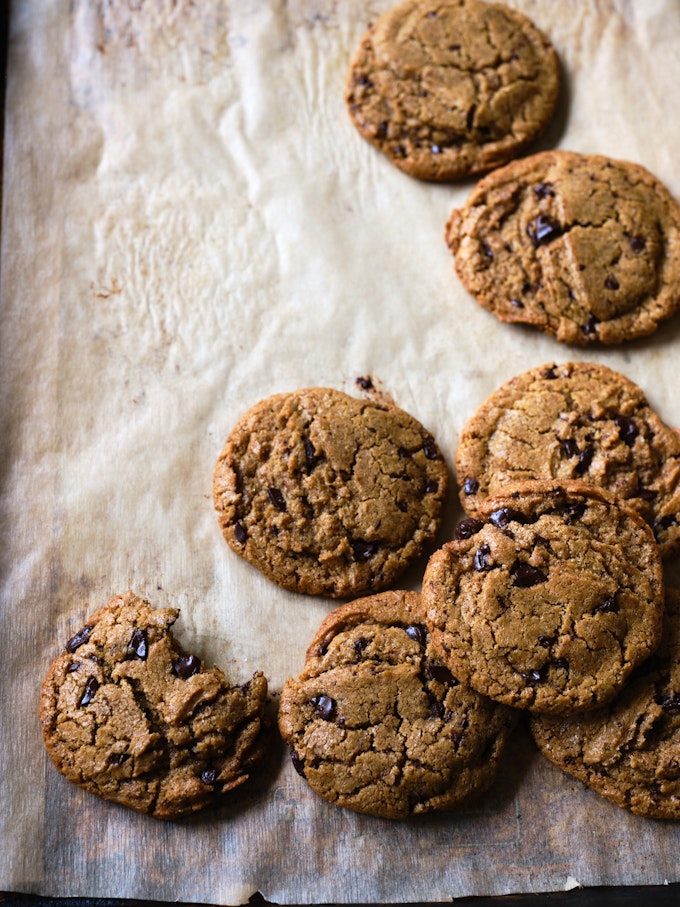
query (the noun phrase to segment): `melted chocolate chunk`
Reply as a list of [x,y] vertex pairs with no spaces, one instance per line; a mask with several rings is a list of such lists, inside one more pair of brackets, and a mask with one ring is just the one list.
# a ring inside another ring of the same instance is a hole
[[643,251],[646,247],[646,239],[641,236],[633,236],[629,238],[629,242],[631,250],[636,254],[638,254]]
[[123,753],[112,753],[107,757],[107,762],[109,765],[116,766],[121,764],[129,758],[129,754]]
[[575,473],[580,476],[584,475],[587,471],[592,461],[594,454],[594,449],[591,445],[587,445],[580,453],[578,457],[578,462],[574,469]]
[[433,460],[439,459],[439,455],[433,438],[427,435],[423,436],[423,450],[426,458]]
[[536,683],[544,681],[546,678],[547,672],[547,668],[544,664],[540,669],[532,669],[526,672],[521,673],[522,678],[529,683]]
[[614,613],[618,611],[618,605],[615,596],[611,596],[606,598],[602,603],[597,606],[594,610],[595,613]]
[[605,278],[604,285],[606,289],[614,291],[614,290],[618,290],[620,286],[618,280],[614,276],[610,274]]
[[529,588],[547,581],[547,575],[540,569],[529,564],[520,562],[515,562],[510,571],[512,577],[513,577],[515,585],[521,588]]
[[588,335],[592,335],[597,333],[597,325],[599,324],[599,320],[595,315],[591,315],[588,320],[585,324],[581,326],[581,330],[584,334]]
[[439,485],[438,481],[434,480],[428,480],[425,485],[424,490],[424,494],[430,494],[438,492]]
[[211,787],[215,785],[218,779],[218,773],[216,768],[212,767],[206,767],[201,773],[200,778],[203,784]]
[[546,215],[540,215],[527,225],[526,230],[529,237],[536,248],[540,246],[548,244],[560,236],[563,231],[561,225],[551,218]]
[[146,660],[148,653],[148,644],[146,631],[140,628],[134,630],[128,645],[127,652],[128,656],[137,659]]
[[454,536],[456,540],[468,539],[482,529],[484,524],[481,520],[470,518],[463,518],[456,526],[454,530]]
[[406,634],[412,639],[422,645],[424,646],[427,635],[425,628],[421,625],[416,624],[409,626],[405,629]]
[[74,652],[82,645],[87,642],[94,628],[94,625],[87,625],[80,630],[80,631],[70,638],[66,644],[66,651],[70,653]]
[[479,487],[479,483],[476,479],[472,478],[465,478],[463,485],[463,490],[466,495],[474,494],[478,491]]
[[365,561],[376,554],[380,547],[376,543],[363,540],[351,540],[350,544],[352,548],[355,560],[360,561]]
[[299,756],[295,750],[291,748],[290,751],[291,761],[297,773],[304,778],[305,777],[304,770],[304,760]]
[[513,521],[523,524],[535,521],[536,517],[529,517],[522,512],[513,508],[505,507],[492,512],[489,516],[489,522],[498,528],[503,528]]
[[173,671],[175,675],[184,680],[188,679],[199,671],[201,666],[200,659],[193,655],[189,655],[179,658],[173,665]]
[[533,189],[536,198],[540,200],[550,197],[554,197],[555,193],[553,184],[549,182],[541,182],[543,183],[536,184]]
[[283,494],[278,488],[272,487],[267,487],[267,494],[270,502],[275,508],[281,512],[285,512],[287,508],[286,502]]
[[613,420],[619,429],[619,435],[626,445],[632,446],[639,433],[638,426],[632,418],[620,415]]
[[577,442],[574,439],[568,438],[561,442],[562,447],[567,458],[573,458],[579,454],[579,450]]
[[585,513],[587,506],[585,502],[575,502],[565,506],[562,510],[562,515],[565,522],[569,524],[573,523],[581,519]]
[[314,707],[315,714],[324,720],[329,721],[334,721],[336,714],[336,702],[329,696],[323,694],[321,695],[312,697],[310,700]]
[[98,680],[94,676],[88,677],[84,690],[78,704],[80,706],[86,706],[92,702],[100,684]]
[[661,697],[658,703],[666,713],[673,714],[680,713],[680,694],[675,693],[671,694],[666,694]]
[[306,468],[308,473],[312,471],[318,463],[320,458],[317,455],[314,445],[308,437],[304,437],[303,441],[305,453],[305,460]]
[[491,552],[489,545],[484,542],[476,551],[473,560],[473,566],[476,571],[483,572],[493,569],[494,565],[491,560],[490,556]]
[[247,532],[243,524],[239,521],[234,524],[234,533],[236,540],[239,544],[244,544],[247,539]]
[[[360,658],[365,650],[369,644],[370,640],[364,637],[361,637],[354,640],[353,647],[357,658]],[[319,652],[319,654],[325,654],[325,652],[323,653]]]

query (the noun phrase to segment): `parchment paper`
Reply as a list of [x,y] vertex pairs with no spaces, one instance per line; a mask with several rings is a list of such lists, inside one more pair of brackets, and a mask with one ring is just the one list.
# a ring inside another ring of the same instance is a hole
[[[640,384],[663,419],[680,426],[678,382],[679,319],[669,322],[648,340],[618,348],[583,351],[562,346],[543,334],[500,323],[471,299],[457,281],[442,233],[451,207],[463,203],[473,184],[434,186],[404,176],[357,135],[343,107],[346,66],[369,21],[388,8],[392,0],[51,0],[22,0],[12,6],[4,164],[1,375],[2,419],[0,889],[66,896],[112,896],[240,905],[256,890],[280,903],[435,901],[460,896],[555,890],[581,885],[657,884],[678,881],[679,826],[630,816],[561,774],[538,754],[524,732],[516,735],[496,786],[474,809],[397,824],[336,809],[309,791],[280,748],[273,751],[268,771],[227,806],[180,823],[163,824],[87,794],[62,779],[45,756],[36,715],[39,686],[48,664],[91,611],[129,587],[159,606],[180,606],[180,642],[242,681],[262,668],[275,697],[286,677],[301,670],[306,644],[333,601],[286,594],[226,549],[210,502],[213,464],[239,414],[272,392],[322,384],[357,394],[356,377],[367,375],[433,432],[450,462],[464,421],[502,381],[544,362],[589,359],[605,363]],[[559,115],[540,147],[560,147],[640,161],[680,197],[678,89],[680,82],[680,3],[671,0],[510,0],[552,36],[564,66],[565,88]],[[442,542],[460,515],[453,494]],[[403,583],[418,589],[423,563]]]

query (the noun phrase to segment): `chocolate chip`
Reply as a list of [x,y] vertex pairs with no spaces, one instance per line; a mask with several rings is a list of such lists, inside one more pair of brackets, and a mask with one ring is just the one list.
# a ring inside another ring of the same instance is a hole
[[569,524],[573,523],[581,519],[585,513],[587,506],[585,502],[575,502],[565,506],[562,511],[562,515],[565,522]]
[[639,430],[637,425],[633,419],[622,415],[619,415],[613,420],[619,429],[619,435],[626,445],[632,446],[639,433]]
[[363,540],[351,540],[350,544],[352,548],[355,560],[360,561],[366,561],[376,554],[380,547],[376,543]]
[[373,380],[369,377],[360,377],[355,378],[355,383],[362,389],[368,391],[374,388]]
[[482,529],[484,524],[481,520],[470,518],[463,518],[456,526],[454,530],[454,536],[456,540],[468,539]]
[[201,664],[199,658],[193,655],[187,655],[179,658],[173,665],[172,669],[175,675],[184,680],[188,679],[195,674],[199,672]]
[[79,670],[81,665],[79,662],[73,662],[68,665],[67,669],[67,673],[71,673],[75,672]]
[[552,663],[554,667],[567,671],[569,670],[569,663],[567,659],[563,658],[558,658],[560,659],[555,659]]
[[614,290],[618,290],[620,286],[618,281],[613,275],[609,274],[604,281],[604,285],[606,289],[614,291]]
[[80,631],[70,638],[66,644],[66,651],[70,653],[74,652],[82,645],[87,642],[94,628],[94,625],[88,625],[83,627]]
[[578,462],[574,469],[575,473],[580,476],[584,475],[587,471],[592,461],[594,454],[594,449],[591,445],[587,445],[580,453],[578,458]]
[[321,695],[312,697],[310,700],[314,707],[315,714],[324,720],[331,721],[335,719],[336,711],[336,702],[329,696],[323,694]]
[[107,759],[107,762],[109,765],[116,766],[121,764],[129,758],[129,754],[123,753],[110,753]]
[[439,459],[439,453],[432,437],[425,435],[423,438],[423,450],[426,458],[433,460]]
[[313,444],[309,438],[305,437],[304,436],[303,441],[305,452],[305,458],[306,468],[308,472],[311,472],[315,467],[319,461],[316,451]]
[[[364,651],[369,644],[370,640],[364,637],[361,637],[354,640],[353,645],[354,650],[357,657],[361,657]],[[326,653],[319,652],[319,655]]]
[[359,74],[356,80],[358,85],[369,88],[372,87],[372,81],[364,74]]
[[426,635],[426,629],[421,625],[415,624],[407,627],[405,631],[409,637],[421,645],[425,645]]
[[521,675],[523,679],[529,683],[536,683],[544,681],[547,674],[547,670],[546,666],[543,666],[539,669],[532,669],[527,672],[522,672]]
[[285,512],[287,508],[286,502],[283,493],[277,487],[267,487],[267,494],[270,502],[275,508],[281,512]]
[[434,480],[428,480],[425,485],[424,489],[424,493],[429,494],[435,493],[438,491],[439,485],[438,481]]
[[523,302],[515,298],[511,298],[510,301],[511,305],[516,308],[523,309],[525,306]]
[[136,628],[133,632],[127,648],[127,652],[129,656],[137,659],[146,660],[148,653],[148,644],[146,631],[140,628]]
[[482,244],[482,251],[485,256],[486,257],[490,259],[494,259],[494,254],[492,249],[487,245],[486,244]]
[[529,588],[547,581],[547,576],[542,570],[527,563],[515,562],[510,571],[512,577],[513,577],[515,585],[521,588]]
[[544,370],[542,377],[546,380],[552,380],[557,379],[558,375],[554,365]]
[[599,320],[595,315],[591,315],[585,325],[582,325],[580,329],[586,335],[592,335],[597,333],[597,325],[599,324]]
[[488,521],[498,528],[504,528],[512,521],[518,522],[524,524],[534,520],[529,518],[522,512],[513,508],[505,507],[494,511],[489,516]]
[[646,247],[646,239],[641,236],[633,236],[629,238],[630,249],[635,253],[638,254],[643,251]]
[[563,231],[561,226],[553,219],[545,215],[540,215],[527,225],[526,229],[527,233],[533,244],[537,248],[542,245],[548,244],[560,236]]
[[214,786],[218,779],[218,772],[216,768],[212,767],[209,767],[204,769],[201,773],[200,778],[202,783],[208,786]]
[[533,190],[537,199],[541,200],[550,197],[554,197],[555,193],[553,184],[549,182],[543,182],[534,186]]
[[433,680],[445,686],[457,686],[458,682],[448,668],[441,664],[434,662],[428,662],[425,667],[425,673],[428,679]]
[[430,713],[432,717],[439,718],[443,718],[445,713],[445,708],[444,704],[434,699],[430,699]]
[[291,748],[290,753],[291,761],[296,771],[301,777],[305,778],[304,769],[304,760],[298,755],[296,751]]
[[241,522],[236,522],[234,525],[234,534],[236,541],[240,544],[244,544],[247,539],[247,532],[244,526]]
[[661,534],[671,526],[676,523],[676,517],[672,515],[668,515],[654,522],[651,526],[658,541],[658,539]]
[[578,455],[579,451],[578,445],[575,439],[568,438],[561,441],[562,447],[567,458],[572,458]]
[[538,636],[538,644],[545,648],[549,648],[553,642],[553,638],[543,634]]
[[78,704],[80,706],[85,706],[91,703],[100,685],[98,680],[94,676],[88,677],[84,690]]
[[673,694],[666,694],[662,696],[658,703],[665,712],[673,714],[674,713],[680,713],[680,695],[675,693]]
[[494,565],[490,558],[491,551],[489,545],[484,542],[476,551],[473,560],[474,569],[479,572],[492,570]]
[[478,491],[479,487],[479,483],[476,479],[472,478],[466,478],[463,484],[463,488],[464,494],[469,495],[474,494]]
[[616,601],[615,597],[608,597],[594,609],[594,613],[613,613],[618,611],[618,605]]

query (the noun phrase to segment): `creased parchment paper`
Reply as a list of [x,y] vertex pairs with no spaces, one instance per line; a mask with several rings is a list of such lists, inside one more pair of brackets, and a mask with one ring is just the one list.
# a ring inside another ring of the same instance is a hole
[[[284,593],[231,553],[221,538],[211,501],[212,465],[239,414],[270,393],[320,384],[359,394],[355,378],[368,376],[434,433],[450,464],[464,421],[500,383],[534,365],[577,358],[602,361],[640,384],[665,422],[680,426],[678,318],[645,341],[613,349],[572,350],[537,332],[502,324],[472,301],[457,281],[442,233],[451,207],[463,203],[473,184],[429,186],[401,174],[357,135],[343,106],[346,66],[368,23],[391,5],[389,0],[22,0],[12,6],[4,164],[1,373],[2,421],[0,889],[66,896],[112,896],[237,905],[257,890],[278,903],[437,901],[465,895],[557,890],[579,885],[659,884],[679,881],[680,826],[633,817],[550,767],[522,731],[515,737],[497,784],[473,810],[397,824],[338,810],[311,793],[281,750],[273,752],[268,772],[225,807],[180,823],[164,824],[100,800],[64,782],[45,756],[36,715],[39,686],[48,664],[90,612],[129,587],[159,606],[181,607],[176,633],[185,647],[220,665],[238,683],[262,668],[275,697],[287,676],[300,671],[307,642],[333,602]],[[680,3],[671,0],[510,0],[553,38],[563,64],[565,87],[558,117],[540,146],[601,153],[644,163],[680,198],[678,87],[680,80]],[[460,515],[453,493],[442,541]],[[403,583],[418,589],[423,563]]]

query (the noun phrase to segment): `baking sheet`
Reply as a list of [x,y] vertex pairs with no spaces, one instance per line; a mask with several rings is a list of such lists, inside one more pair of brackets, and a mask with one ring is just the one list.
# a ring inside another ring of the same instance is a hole
[[[355,379],[368,376],[434,433],[450,464],[466,418],[502,381],[543,362],[588,359],[605,363],[640,384],[665,422],[680,426],[677,371],[680,323],[676,317],[648,339],[618,348],[580,351],[518,326],[502,325],[469,298],[455,277],[442,232],[451,207],[463,203],[473,183],[438,186],[412,181],[366,144],[352,128],[342,100],[346,66],[368,23],[391,5],[390,0],[101,0],[23,0],[12,7],[6,111],[2,252],[1,412],[0,889],[63,896],[125,897],[240,905],[256,890],[278,903],[439,901],[466,895],[559,890],[580,885],[652,885],[678,881],[679,826],[630,816],[561,774],[538,755],[524,733],[515,736],[496,786],[472,810],[397,824],[336,809],[308,791],[280,747],[272,752],[266,772],[222,809],[167,825],[99,800],[64,782],[45,757],[36,714],[39,685],[49,662],[92,610],[129,587],[159,606],[181,607],[176,633],[187,648],[220,665],[237,682],[262,668],[276,696],[287,676],[300,671],[307,642],[334,602],[282,592],[229,551],[221,538],[211,503],[211,471],[225,437],[243,410],[270,393],[320,384],[359,394]],[[539,147],[560,147],[635,160],[650,168],[679,199],[677,92],[680,81],[680,4],[674,0],[511,0],[551,36],[564,66],[565,89],[560,113]],[[442,541],[460,515],[453,494]],[[403,585],[419,588],[423,564],[407,575]]]

